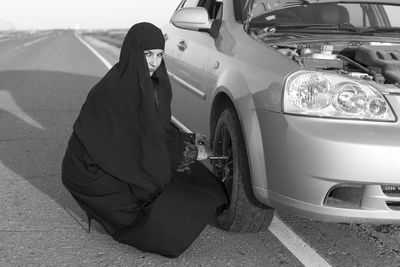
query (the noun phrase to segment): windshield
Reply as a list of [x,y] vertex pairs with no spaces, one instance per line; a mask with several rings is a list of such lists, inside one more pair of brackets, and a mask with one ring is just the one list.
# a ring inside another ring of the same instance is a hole
[[246,30],[253,29],[263,29],[271,27],[285,29],[305,29],[308,31],[313,30],[339,30],[348,31],[351,29],[357,32],[369,32],[373,31],[380,32],[388,32],[395,31],[400,32],[400,0],[398,5],[360,2],[342,3],[310,3],[305,0],[279,1],[272,0],[249,0],[248,4],[246,26]]

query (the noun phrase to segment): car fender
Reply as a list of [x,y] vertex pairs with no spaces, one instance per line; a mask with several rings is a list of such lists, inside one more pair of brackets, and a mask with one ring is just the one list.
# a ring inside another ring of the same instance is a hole
[[217,105],[223,95],[230,99],[230,104],[234,107],[239,119],[242,129],[248,157],[253,192],[256,198],[261,202],[267,205],[269,204],[268,198],[266,165],[264,160],[265,154],[263,149],[261,131],[253,97],[248,87],[245,77],[239,71],[233,70],[228,70],[218,77],[217,86],[213,91],[212,96],[213,101],[210,122],[210,128],[212,132],[215,125],[211,125],[214,120],[213,116],[217,115],[215,111]]

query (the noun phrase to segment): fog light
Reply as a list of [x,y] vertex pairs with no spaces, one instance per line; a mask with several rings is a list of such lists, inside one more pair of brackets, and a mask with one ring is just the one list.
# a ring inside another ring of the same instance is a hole
[[364,190],[364,186],[360,185],[352,185],[340,184],[342,185],[337,185],[331,188],[327,195],[325,199],[324,204],[332,207],[345,208],[357,209],[361,207],[362,194]]

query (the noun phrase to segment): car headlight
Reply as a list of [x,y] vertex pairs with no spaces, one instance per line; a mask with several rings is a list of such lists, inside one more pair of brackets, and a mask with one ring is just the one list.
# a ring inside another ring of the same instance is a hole
[[353,119],[385,121],[395,121],[396,118],[389,104],[380,92],[370,84],[335,74],[312,71],[298,71],[288,77],[286,82],[283,103],[284,112],[287,113],[309,116],[327,117]]

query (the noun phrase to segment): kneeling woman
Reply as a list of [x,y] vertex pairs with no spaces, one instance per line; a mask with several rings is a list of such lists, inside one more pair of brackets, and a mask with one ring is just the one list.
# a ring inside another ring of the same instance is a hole
[[194,135],[182,133],[170,123],[171,116],[170,105],[172,95],[171,88],[163,59],[164,39],[161,30],[149,23],[138,23],[130,29],[122,45],[119,61],[90,91],[74,125],[62,166],[62,182],[89,217],[89,225],[91,217],[97,220],[115,240],[134,246],[141,250],[160,254],[169,257],[175,257],[182,253],[198,236],[215,213],[217,208],[226,202],[223,189],[208,170],[196,163],[192,165],[192,171],[188,174],[189,165],[202,157]]

